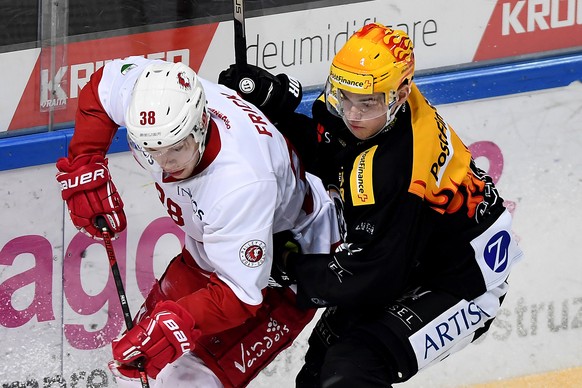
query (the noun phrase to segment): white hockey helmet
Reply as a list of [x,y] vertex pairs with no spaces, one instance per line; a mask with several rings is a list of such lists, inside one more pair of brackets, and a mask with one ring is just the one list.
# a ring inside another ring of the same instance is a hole
[[174,145],[191,135],[198,146],[198,163],[201,158],[205,148],[209,119],[204,90],[195,72],[189,67],[182,63],[174,63],[158,61],[147,66],[137,80],[133,89],[130,104],[125,116],[128,139],[134,155],[141,154],[138,160],[143,166],[143,158],[148,159],[147,164],[152,164],[152,159],[146,155],[146,150],[164,149]]

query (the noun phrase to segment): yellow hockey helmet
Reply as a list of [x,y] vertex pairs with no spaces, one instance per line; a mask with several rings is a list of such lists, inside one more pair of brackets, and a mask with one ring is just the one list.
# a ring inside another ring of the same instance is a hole
[[388,115],[388,122],[392,119],[390,110],[397,99],[396,91],[404,83],[410,84],[413,77],[415,64],[412,41],[404,31],[391,29],[378,23],[372,23],[366,25],[352,35],[333,59],[326,87],[326,102],[330,111],[344,117],[344,108],[342,102],[342,92],[361,94],[384,94],[384,110]]
[[410,82],[413,76],[415,63],[414,58],[412,41],[404,31],[389,28],[377,23],[373,23],[365,26],[352,35],[343,47],[335,56],[331,65],[330,80],[333,86],[353,93],[368,94],[383,92],[389,95],[391,91],[396,91],[401,84],[406,81]]

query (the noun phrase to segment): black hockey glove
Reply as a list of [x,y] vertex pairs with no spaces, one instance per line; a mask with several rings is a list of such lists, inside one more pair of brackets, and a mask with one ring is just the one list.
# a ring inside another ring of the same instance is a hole
[[290,232],[286,231],[273,235],[273,263],[269,280],[269,287],[286,287],[296,283],[296,278],[292,258],[293,253],[299,253],[299,247]]
[[275,123],[282,117],[295,111],[302,98],[302,88],[299,81],[284,74],[280,74],[276,76],[261,68],[250,64],[245,66],[241,71],[234,63],[228,69],[221,72],[217,82],[238,92],[241,97],[255,105]]

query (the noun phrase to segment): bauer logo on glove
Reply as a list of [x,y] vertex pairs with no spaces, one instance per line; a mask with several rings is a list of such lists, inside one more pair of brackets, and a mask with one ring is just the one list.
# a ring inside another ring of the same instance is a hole
[[99,169],[71,177],[68,177],[71,175],[66,173],[67,177],[59,181],[63,189],[66,193],[69,189],[73,189],[80,186],[87,185],[84,187],[91,186],[100,185],[100,180],[106,180],[106,172],[105,168]]
[[115,339],[112,344],[113,357],[115,362],[108,365],[113,373],[120,377],[131,378],[138,378],[139,374],[135,364],[142,359],[145,359],[144,367],[148,376],[155,378],[166,365],[173,362],[185,353],[194,349],[194,342],[201,334],[200,330],[194,329],[194,320],[186,310],[174,301],[164,301],[157,304],[151,315],[145,318],[135,326],[119,338]]
[[100,155],[90,154],[92,155],[80,155],[71,160],[67,158],[60,158],[56,165],[59,171],[55,177],[61,186],[62,199],[66,201],[72,222],[79,230],[94,239],[102,239],[102,230],[96,226],[96,219],[100,216],[105,217],[108,227],[114,238],[126,228],[126,219],[123,209],[123,203],[110,177],[107,159]]

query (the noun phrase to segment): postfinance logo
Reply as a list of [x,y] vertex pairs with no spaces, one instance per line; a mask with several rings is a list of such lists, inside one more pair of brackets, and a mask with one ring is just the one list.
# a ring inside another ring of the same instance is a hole
[[361,153],[355,160],[350,176],[350,187],[353,206],[370,205],[375,203],[373,187],[373,156],[378,146],[376,145]]
[[335,87],[354,93],[365,94],[374,93],[372,88],[374,79],[372,75],[368,74],[359,74],[343,70],[333,65],[332,66],[330,76],[330,80]]

